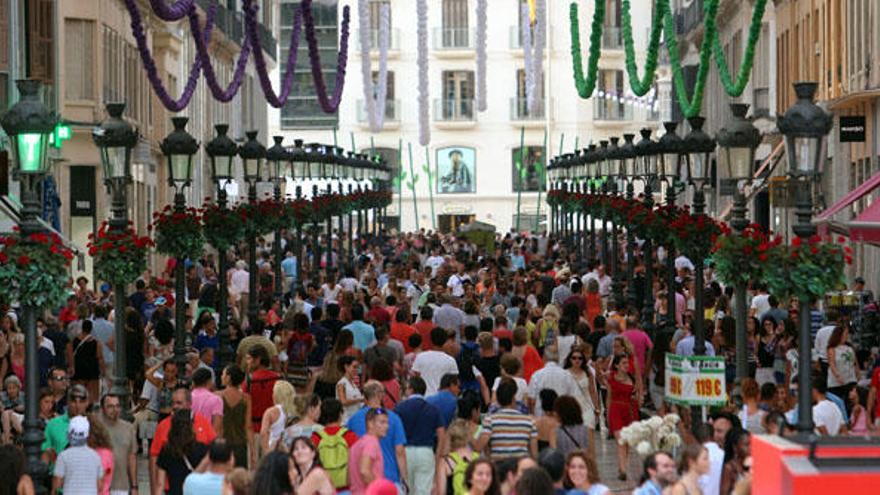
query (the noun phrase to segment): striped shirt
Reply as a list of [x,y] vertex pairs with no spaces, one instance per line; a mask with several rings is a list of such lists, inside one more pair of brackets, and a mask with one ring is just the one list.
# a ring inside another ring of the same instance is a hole
[[532,439],[537,437],[537,430],[532,417],[514,409],[505,408],[485,417],[482,425],[484,434],[488,434],[490,454],[494,460],[530,455],[530,443]]

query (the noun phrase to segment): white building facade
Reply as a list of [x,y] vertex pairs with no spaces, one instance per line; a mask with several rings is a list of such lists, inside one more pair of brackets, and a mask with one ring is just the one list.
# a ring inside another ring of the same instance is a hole
[[[488,7],[487,50],[487,110],[479,113],[474,102],[476,86],[476,0],[428,0],[430,123],[431,140],[427,148],[419,145],[416,2],[412,0],[371,0],[371,42],[376,46],[380,5],[384,3],[391,7],[391,47],[388,58],[388,99],[384,129],[371,134],[364,104],[356,1],[352,3],[351,37],[346,85],[338,116],[323,114],[302,92],[281,110],[269,110],[270,128],[290,145],[295,138],[310,142],[336,143],[344,148],[379,152],[393,165],[401,164],[406,174],[388,211],[389,223],[407,231],[422,229],[448,231],[474,219],[492,224],[501,232],[516,227],[519,203],[520,230],[542,229],[549,214],[539,165],[554,155],[645,127],[659,128],[661,103],[651,106],[648,98],[636,100],[629,91],[621,33],[620,0],[606,0],[606,15],[597,91],[606,98],[580,99],[574,85],[571,59],[568,0],[547,0],[542,112],[529,113],[526,103],[524,60],[520,31],[520,0],[490,0]],[[332,39],[338,40],[344,2],[318,0],[314,2],[326,79],[332,82],[336,61]],[[632,1],[634,46],[641,67],[650,27],[650,0]],[[295,0],[283,0],[279,22],[281,26],[279,68],[283,71]],[[586,64],[594,2],[580,2],[581,43]],[[307,57],[301,48],[296,73],[308,72]],[[374,78],[378,67],[378,49],[371,55]],[[468,172],[450,173],[453,159]],[[527,166],[525,175],[516,173],[521,156]],[[656,99],[666,92],[655,89],[649,99]],[[430,187],[426,162],[432,175]],[[408,187],[416,175],[414,190]]]

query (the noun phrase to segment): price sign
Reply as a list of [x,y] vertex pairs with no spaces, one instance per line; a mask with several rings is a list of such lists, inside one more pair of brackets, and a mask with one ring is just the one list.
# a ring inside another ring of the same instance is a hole
[[724,359],[720,357],[697,356],[687,357],[667,353],[665,363],[665,398],[668,402],[681,405],[702,406],[726,404],[727,400]]

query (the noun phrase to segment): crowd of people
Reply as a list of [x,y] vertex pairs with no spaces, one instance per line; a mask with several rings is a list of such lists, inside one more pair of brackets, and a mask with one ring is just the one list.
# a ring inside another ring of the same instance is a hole
[[[113,314],[112,288],[104,283],[95,291],[85,277],[77,280],[65,307],[38,320],[40,392],[39,417],[51,493],[120,495],[148,487],[152,494],[337,494],[497,495],[606,494],[613,483],[642,495],[749,493],[751,477],[750,437],[755,434],[789,435],[797,425],[798,319],[810,318],[814,334],[813,415],[818,435],[873,435],[880,426],[880,371],[874,356],[852,348],[849,321],[833,310],[802,315],[770,294],[758,280],[749,290],[748,375],[726,407],[712,408],[709,422],[694,426],[689,411],[664,401],[664,354],[694,355],[694,295],[704,291],[707,353],[724,356],[729,390],[735,390],[735,331],[730,288],[721,285],[706,268],[706,287],[695,287],[691,260],[675,258],[675,286],[666,285],[664,252],[644,253],[635,248],[637,302],[650,290],[657,301],[651,322],[643,320],[642,305],[613,297],[613,280],[601,255],[583,262],[555,236],[498,235],[493,246],[480,246],[456,235],[419,232],[358,239],[356,254],[325,250],[346,245],[343,237],[326,242],[324,256],[298,256],[284,237],[283,297],[276,298],[271,244],[260,244],[256,294],[248,294],[248,266],[230,251],[228,273],[218,273],[215,254],[186,262],[186,355],[175,356],[174,300],[173,259],[158,278],[149,272],[135,282],[124,314]],[[0,487],[0,495],[34,493],[22,455],[25,366],[24,340],[14,309],[0,310],[0,374],[3,378],[0,477],[17,482]],[[638,460],[621,439],[621,429],[644,417],[677,413],[683,445],[678,452],[654,452]],[[126,352],[127,395],[113,388],[115,352]],[[217,311],[219,297],[229,297],[229,330],[221,339]],[[114,319],[124,319],[125,349],[116,346]],[[600,479],[601,461],[617,466],[616,480]],[[138,457],[148,457],[148,485],[139,483]],[[645,261],[655,264],[656,281],[644,280]],[[218,276],[228,279],[228,294],[220,294]],[[258,303],[256,318],[247,315],[252,300]],[[675,308],[667,307],[669,290],[675,291]]]

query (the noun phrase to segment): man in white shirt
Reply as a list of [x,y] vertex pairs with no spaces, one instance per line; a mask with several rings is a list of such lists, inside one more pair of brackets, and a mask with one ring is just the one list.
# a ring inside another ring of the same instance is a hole
[[249,290],[249,273],[247,270],[247,263],[242,260],[238,260],[234,268],[231,273],[229,283],[229,292],[238,303],[239,310],[239,314],[244,315],[247,313]]
[[612,281],[611,277],[606,274],[604,265],[599,264],[590,272],[589,272],[582,277],[582,282],[585,287],[588,287],[588,281],[591,279],[595,279],[599,285],[599,294],[604,297],[608,296],[611,293]]
[[813,380],[812,389],[812,398],[814,403],[813,410],[813,418],[815,426],[815,430],[817,434],[828,436],[834,436],[838,435],[845,424],[843,416],[838,407],[826,397],[827,385],[823,380]]
[[828,366],[827,351],[828,343],[833,332],[836,327],[839,316],[835,309],[829,309],[826,314],[826,324],[817,331],[812,352],[812,359],[819,362],[821,373],[821,380],[825,382],[828,372]]
[[698,483],[703,495],[720,495],[720,481],[723,470],[724,458],[724,450],[713,440],[714,432],[712,424],[704,423],[697,432],[697,438],[707,450],[709,457],[709,462],[710,468],[707,474],[703,475],[698,479]]
[[444,263],[444,257],[440,256],[438,250],[435,248],[431,250],[431,255],[425,261],[424,265],[431,268],[432,272],[431,276],[433,277],[436,276],[437,271]]
[[464,294],[464,282],[470,280],[470,278],[465,272],[464,264],[459,263],[457,273],[452,275],[447,282],[447,287],[451,289],[451,295],[454,297],[462,297]]
[[750,310],[750,316],[758,317],[758,316],[763,314],[767,311],[770,310],[769,297],[766,286],[762,284],[758,284],[756,288],[757,294],[752,299]]
[[[456,360],[444,352],[436,350],[430,350],[419,353],[413,363],[412,370],[416,376],[420,376],[425,381],[426,387],[426,391],[425,396],[430,396],[437,393],[442,377],[447,374],[458,374],[458,368]],[[448,339],[448,334],[442,328],[436,327],[431,332],[431,341],[434,349],[441,349]]]
[[555,346],[547,346],[544,351],[544,357],[545,363],[544,367],[534,373],[529,381],[528,394],[528,400],[530,409],[534,411],[536,416],[540,416],[544,414],[539,398],[541,390],[548,388],[553,390],[560,396],[565,395],[576,396],[580,391],[579,387],[570,373],[562,368],[558,364],[558,352]]
[[409,300],[411,313],[414,317],[418,315],[419,311],[419,300],[424,293],[430,290],[430,286],[425,281],[424,272],[416,270],[411,270],[410,281],[411,281],[406,290],[406,295]]
[[677,257],[674,261],[674,265],[676,272],[680,272],[683,270],[693,273],[695,269],[695,267],[690,259],[682,254]]

